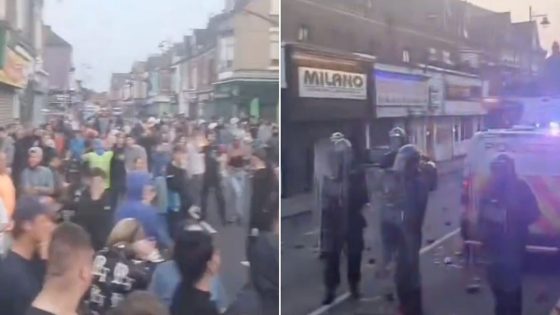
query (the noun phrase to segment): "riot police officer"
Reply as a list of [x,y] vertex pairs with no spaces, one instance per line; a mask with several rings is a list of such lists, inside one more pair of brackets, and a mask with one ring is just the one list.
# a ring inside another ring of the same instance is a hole
[[514,160],[505,154],[501,154],[491,162],[490,171],[490,180],[480,199],[479,215],[478,219],[479,231],[489,262],[487,269],[487,277],[495,299],[495,315],[522,315],[522,267],[529,226],[538,219],[540,213],[536,199],[530,188],[526,182],[517,177]]
[[[399,149],[408,143],[407,135],[404,129],[400,127],[395,127],[389,131],[389,151],[383,157],[381,161],[379,166],[384,169],[392,168]],[[430,187],[430,191],[434,191],[437,187],[437,169],[435,163],[430,160],[430,158],[424,155],[421,155],[420,167],[423,171],[422,173],[425,178],[429,181]]]
[[[362,165],[355,164],[350,172],[349,177],[348,208],[346,212],[344,233],[339,234],[335,241],[335,245],[329,250],[323,252],[324,266],[324,280],[326,288],[326,295],[323,304],[330,304],[334,299],[336,289],[340,282],[340,256],[344,247],[346,249],[347,261],[347,278],[351,294],[354,299],[359,299],[361,294],[359,286],[361,278],[361,267],[362,255],[364,248],[364,241],[363,232],[367,225],[363,212],[365,206],[369,201],[366,186],[365,171]],[[331,222],[334,224],[340,224],[343,222]]]
[[355,167],[352,146],[342,133],[337,132],[330,137],[319,141],[315,147],[315,169],[314,173],[318,195],[317,206],[321,216],[320,245],[321,256],[324,266],[324,280],[326,291],[323,304],[329,304],[334,300],[336,289],[340,282],[340,258],[343,248],[347,248],[348,262],[348,276],[349,284],[352,294],[355,298],[359,298],[359,290],[361,255],[363,250],[363,230],[365,226],[365,220],[362,215],[361,210],[368,201],[365,179],[365,174],[363,168]]
[[383,157],[380,163],[380,168],[391,168],[395,160],[397,153],[400,148],[408,143],[407,138],[406,132],[401,127],[395,127],[389,131],[389,151]]
[[403,146],[397,151],[392,168],[383,170],[383,176],[381,176],[382,194],[381,201],[381,228],[384,257],[384,267],[392,260],[395,265],[394,280],[402,314],[407,315],[422,315],[422,300],[419,263],[419,254],[422,238],[422,229],[430,188],[432,188],[426,167],[421,165],[421,154],[416,146],[409,144]]

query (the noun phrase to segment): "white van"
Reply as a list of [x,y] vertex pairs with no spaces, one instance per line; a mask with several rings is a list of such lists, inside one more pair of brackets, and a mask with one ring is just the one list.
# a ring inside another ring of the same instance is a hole
[[560,124],[552,123],[549,128],[519,127],[508,129],[484,131],[476,134],[471,141],[465,163],[463,189],[461,200],[463,206],[462,223],[462,235],[465,240],[472,243],[478,240],[477,232],[478,212],[480,193],[488,182],[490,171],[490,164],[498,155],[506,154],[514,160],[517,176],[528,184],[537,200],[541,215],[537,222],[530,226],[529,251],[549,251],[556,252],[560,247]]

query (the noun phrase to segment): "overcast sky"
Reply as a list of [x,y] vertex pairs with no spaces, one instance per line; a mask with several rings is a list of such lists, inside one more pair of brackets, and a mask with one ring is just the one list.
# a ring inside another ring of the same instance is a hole
[[[148,55],[158,52],[158,44],[164,40],[179,40],[193,28],[204,27],[209,16],[222,11],[224,0],[46,0],[45,19],[46,23],[52,25],[53,29],[74,46],[74,60],[79,78],[83,79],[87,85],[98,90],[107,90],[111,72],[128,72],[133,61],[145,59]],[[552,24],[546,29],[540,29],[543,47],[549,49],[553,40],[560,40],[560,0],[467,0],[472,3],[498,11],[511,11],[514,21],[528,20],[530,4],[536,13],[547,13]]]
[[74,60],[78,78],[84,79],[86,85],[100,91],[108,89],[111,72],[128,72],[134,60],[144,60],[148,55],[159,52],[158,44],[164,40],[180,40],[183,35],[189,34],[191,29],[204,27],[209,17],[221,11],[225,0],[46,0],[44,22],[51,25],[55,31],[73,45],[74,51]]
[[511,11],[513,22],[522,21],[529,21],[529,7],[532,6],[534,14],[547,14],[551,23],[551,25],[546,28],[539,27],[539,31],[541,38],[541,43],[544,48],[550,51],[553,41],[560,41],[560,0],[468,0],[468,2],[493,10],[502,12]]

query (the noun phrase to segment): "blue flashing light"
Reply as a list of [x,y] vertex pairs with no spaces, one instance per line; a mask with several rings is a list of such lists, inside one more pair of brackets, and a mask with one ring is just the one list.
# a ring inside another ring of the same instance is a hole
[[553,135],[560,135],[560,123],[556,122],[550,122],[549,125],[550,133]]

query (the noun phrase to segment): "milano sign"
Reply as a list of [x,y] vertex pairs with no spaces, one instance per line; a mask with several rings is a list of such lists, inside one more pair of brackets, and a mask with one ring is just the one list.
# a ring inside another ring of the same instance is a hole
[[367,100],[367,78],[365,74],[315,68],[303,67],[298,67],[299,97],[312,98],[346,99],[363,100]]

